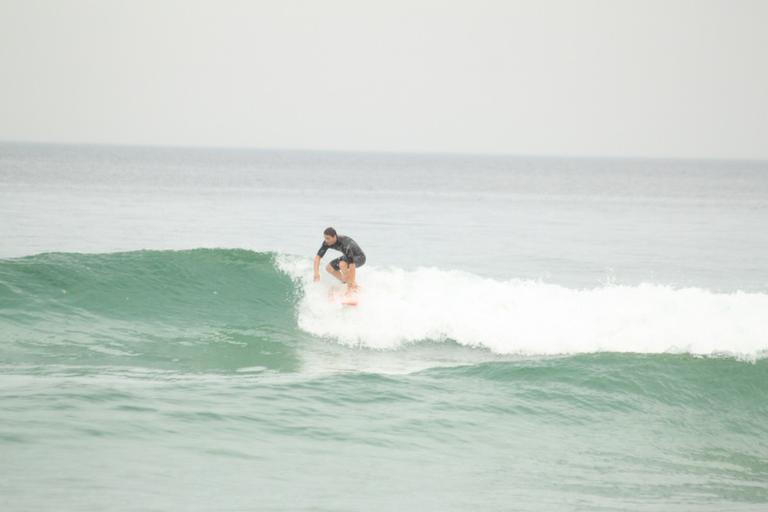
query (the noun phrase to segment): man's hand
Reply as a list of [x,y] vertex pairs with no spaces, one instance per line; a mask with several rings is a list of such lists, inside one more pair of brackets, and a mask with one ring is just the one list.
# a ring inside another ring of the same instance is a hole
[[316,282],[320,281],[320,274],[315,272],[313,281]]

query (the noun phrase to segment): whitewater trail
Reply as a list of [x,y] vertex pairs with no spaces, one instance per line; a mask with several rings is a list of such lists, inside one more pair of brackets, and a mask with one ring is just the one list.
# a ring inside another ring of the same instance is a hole
[[719,293],[699,288],[678,288],[656,284],[641,284],[637,286],[606,285],[591,289],[573,289],[558,285],[526,280],[496,280],[457,270],[380,268],[369,264],[359,272],[364,286],[357,309],[342,308],[327,299],[331,279],[325,275],[321,283],[312,282],[311,261],[281,254],[277,259],[278,268],[289,275],[304,290],[296,309],[299,327],[314,335],[332,338],[344,344],[382,349],[393,349],[407,343],[423,340],[453,340],[462,345],[484,348],[499,354],[547,355],[604,352],[648,353],[687,353],[705,355],[729,355],[752,360],[765,356],[768,349],[768,294],[739,292]]

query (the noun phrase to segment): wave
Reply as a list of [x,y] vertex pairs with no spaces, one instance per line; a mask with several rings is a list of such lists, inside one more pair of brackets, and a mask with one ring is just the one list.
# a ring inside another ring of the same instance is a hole
[[592,289],[576,289],[530,280],[496,280],[457,270],[381,268],[367,266],[360,270],[360,305],[352,311],[327,300],[328,286],[310,282],[311,271],[306,260],[280,257],[277,263],[305,290],[298,307],[298,321],[301,328],[315,335],[335,338],[345,344],[387,349],[422,340],[453,340],[462,345],[484,348],[499,354],[548,355],[606,352],[653,353],[727,354],[749,359],[764,356],[768,347],[768,295],[759,293],[718,293],[698,288],[677,288],[655,284],[643,284],[636,286],[608,285]]
[[245,367],[293,370],[299,363],[294,347],[297,333],[294,311],[296,289],[291,280],[275,268],[275,254],[236,249],[196,249],[181,251],[135,251],[104,254],[46,253],[20,258],[0,260],[0,362],[32,364],[110,364],[190,370],[231,370]]
[[677,288],[656,284],[633,286],[608,285],[592,289],[575,289],[536,281],[489,279],[461,271],[422,267],[414,270],[367,265],[359,271],[362,289],[358,308],[344,308],[327,298],[333,282],[327,274],[319,284],[311,281],[311,260],[291,255],[235,249],[195,249],[180,251],[136,251],[105,254],[51,253],[0,260],[0,362],[31,364],[71,363],[135,365],[174,369],[213,370],[270,369],[292,371],[302,366],[302,355],[322,338],[341,348],[349,346],[392,351],[428,340],[430,347],[445,346],[443,357],[429,347],[429,360],[454,357],[476,360],[465,352],[475,347],[491,356],[587,354],[604,352],[643,353],[723,354],[751,360],[764,357],[768,350],[768,295],[760,293],[719,293],[697,288]]

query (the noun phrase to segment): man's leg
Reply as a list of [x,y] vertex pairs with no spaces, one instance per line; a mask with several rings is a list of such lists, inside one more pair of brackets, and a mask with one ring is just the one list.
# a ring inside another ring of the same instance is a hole
[[342,273],[339,271],[335,270],[331,264],[329,263],[326,267],[326,269],[329,273],[335,277],[343,283],[344,283],[344,279]]
[[348,293],[354,291],[357,287],[355,277],[356,279],[356,267],[354,263],[348,264],[347,262],[342,260],[339,263],[340,270],[343,277],[348,286]]

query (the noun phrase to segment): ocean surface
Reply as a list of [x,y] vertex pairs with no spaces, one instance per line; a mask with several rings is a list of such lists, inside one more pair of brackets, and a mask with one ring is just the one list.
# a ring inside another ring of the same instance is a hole
[[[768,162],[566,158],[50,145],[4,143],[0,145],[0,510],[7,511],[605,511],[766,511],[768,501]],[[312,282],[312,261],[328,225],[356,239],[368,256],[357,275],[362,288],[358,307],[343,307],[330,297],[339,284],[323,270],[321,283]]]

